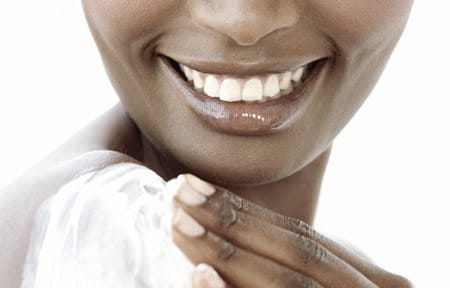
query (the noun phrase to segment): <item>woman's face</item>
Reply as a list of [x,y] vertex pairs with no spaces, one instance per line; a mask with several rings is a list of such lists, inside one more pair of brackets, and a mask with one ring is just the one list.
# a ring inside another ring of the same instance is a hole
[[[125,107],[145,137],[158,149],[201,177],[217,183],[238,184],[261,184],[276,181],[297,172],[330,146],[335,137],[357,111],[372,90],[387,62],[406,24],[413,0],[351,0],[329,1],[303,0],[144,0],[82,0],[86,16],[111,81]],[[282,84],[284,73],[317,60],[321,60],[289,94],[261,103],[236,102],[238,96],[255,97],[262,93],[268,97]],[[206,74],[198,73],[197,84],[189,83],[164,60],[164,56]],[[203,89],[194,87],[201,84],[201,79],[209,83]],[[271,75],[277,76],[275,82],[267,84]],[[253,86],[247,83],[253,79],[257,79]],[[220,90],[226,81],[228,89]]]

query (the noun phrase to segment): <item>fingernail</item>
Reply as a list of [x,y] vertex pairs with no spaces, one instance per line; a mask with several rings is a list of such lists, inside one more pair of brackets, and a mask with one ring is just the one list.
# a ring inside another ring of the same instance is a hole
[[220,288],[225,288],[226,286],[225,282],[224,282],[215,270],[214,268],[207,264],[203,263],[202,263],[198,265],[197,265],[194,271],[193,278],[193,283],[192,283],[194,287],[199,287]]
[[186,179],[187,178],[182,175],[180,175],[177,180],[179,185],[177,188],[175,195],[179,200],[188,205],[199,205],[205,202],[206,202],[207,198],[205,196],[201,194],[196,192],[191,185],[190,186]]
[[194,219],[189,215],[181,208],[177,208],[173,214],[172,223],[175,226],[184,234],[191,237],[197,237],[202,235],[206,232],[205,231],[204,227],[202,226]]
[[199,192],[207,196],[214,194],[216,190],[214,186],[191,174],[183,174],[186,178],[190,185]]

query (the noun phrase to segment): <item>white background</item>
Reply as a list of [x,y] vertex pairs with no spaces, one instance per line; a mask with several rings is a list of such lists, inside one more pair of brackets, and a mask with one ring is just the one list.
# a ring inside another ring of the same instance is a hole
[[[324,182],[316,224],[319,230],[341,237],[355,244],[382,266],[412,279],[417,287],[450,287],[448,278],[450,250],[449,168],[450,158],[450,87],[449,59],[450,43],[450,19],[447,1],[418,0],[414,5],[408,26],[375,90],[361,109],[336,140]],[[0,130],[0,186],[5,185],[117,101],[115,94],[109,83],[84,19],[79,1],[72,0],[30,1],[2,1],[0,5]]]

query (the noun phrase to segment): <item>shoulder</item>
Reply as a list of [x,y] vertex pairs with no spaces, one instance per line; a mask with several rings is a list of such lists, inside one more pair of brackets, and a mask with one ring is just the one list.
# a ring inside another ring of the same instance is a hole
[[19,287],[23,265],[27,250],[35,213],[44,200],[56,193],[60,187],[72,180],[82,173],[99,169],[114,164],[124,162],[131,162],[140,164],[140,145],[139,134],[133,123],[119,103],[97,119],[79,131],[65,143],[0,191],[0,243],[0,283],[8,283],[10,287]]
[[[47,287],[50,282],[57,287],[81,287],[86,286],[86,277],[94,287],[129,287],[132,282],[136,271],[140,271],[143,248],[139,243],[149,243],[148,238],[153,236],[157,230],[146,224],[155,223],[162,202],[158,201],[166,183],[156,173],[142,165],[136,163],[122,162],[92,171],[85,171],[58,189],[57,193],[45,200],[36,213],[23,270],[23,287]],[[85,256],[89,257],[89,263],[84,262]],[[150,193],[154,189],[155,194]]]
[[91,151],[106,150],[116,151],[136,159],[141,159],[141,146],[140,133],[136,126],[120,103],[114,106],[105,112],[96,119],[78,131],[63,144],[41,160],[35,167],[41,169],[42,167],[53,166],[58,163],[78,156]]
[[22,269],[25,258],[33,224],[34,217],[40,205],[48,198],[56,193],[60,187],[74,179],[80,174],[99,169],[116,163],[127,162],[140,163],[132,157],[119,152],[104,150],[97,150],[84,153],[73,158],[62,161],[55,165],[49,165],[44,168],[31,171],[26,173],[14,182],[0,191],[0,236],[0,250],[2,257],[0,257],[0,283],[8,283],[10,287],[19,287],[22,273]]

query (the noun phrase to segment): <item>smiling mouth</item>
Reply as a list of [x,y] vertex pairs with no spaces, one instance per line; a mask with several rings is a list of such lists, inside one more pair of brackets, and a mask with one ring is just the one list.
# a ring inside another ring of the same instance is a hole
[[296,68],[277,73],[265,73],[242,76],[240,75],[209,73],[197,70],[179,63],[170,57],[166,57],[171,65],[180,76],[191,88],[202,95],[212,97],[224,102],[237,102],[250,104],[253,103],[259,103],[272,101],[299,89],[308,77],[320,60],[314,61],[302,66],[298,65]]
[[[330,57],[321,58],[302,66],[273,62],[274,66],[269,65],[269,63],[254,66],[230,62],[219,67],[218,63],[190,62],[189,66],[183,65],[169,57],[165,55],[158,55],[160,69],[168,82],[172,83],[177,92],[202,123],[221,133],[244,136],[258,136],[276,133],[292,125],[306,110],[314,94],[316,85],[319,79],[323,77],[325,68],[329,67]],[[233,71],[239,74],[233,75]]]

